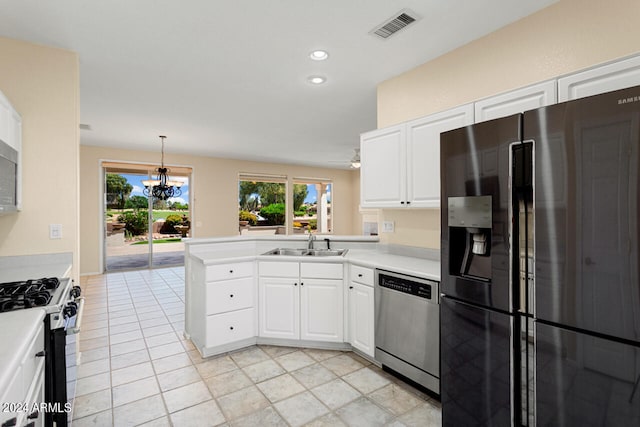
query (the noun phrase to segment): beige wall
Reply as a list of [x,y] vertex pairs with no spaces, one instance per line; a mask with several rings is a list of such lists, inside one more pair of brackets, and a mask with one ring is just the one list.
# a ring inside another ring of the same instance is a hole
[[[23,188],[23,210],[15,214],[0,216],[0,256],[28,255],[70,252],[74,254],[74,277],[78,271],[78,220],[79,86],[78,59],[76,53],[0,37],[0,89],[9,99],[22,118]],[[51,223],[62,224],[63,238],[58,240],[49,240],[49,227]]]
[[[334,223],[334,234],[350,234],[359,232],[359,220],[357,216],[358,198],[357,185],[353,181],[358,177],[354,171],[344,170],[315,168],[290,165],[253,162],[237,160],[165,153],[165,164],[170,165],[193,166],[193,174],[189,189],[193,208],[192,213],[193,237],[213,237],[238,235],[238,173],[272,174],[285,175],[289,178],[322,178],[332,180],[334,184],[332,196]],[[100,147],[80,146],[80,203],[81,219],[80,223],[81,241],[81,275],[100,272],[102,217],[100,199],[102,195],[102,187],[100,181],[100,165],[102,160],[109,160],[152,163],[157,164],[159,160],[159,152],[130,151]]]
[[[640,25],[636,22],[640,16],[640,0],[561,0],[554,5],[385,82],[378,86],[378,128],[384,127],[467,103],[496,94],[640,52]],[[380,219],[395,221],[395,233],[380,235],[383,242],[439,248],[439,212],[383,210]]]

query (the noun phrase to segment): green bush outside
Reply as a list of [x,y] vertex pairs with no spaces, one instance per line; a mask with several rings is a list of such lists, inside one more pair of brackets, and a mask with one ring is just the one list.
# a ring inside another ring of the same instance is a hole
[[239,210],[239,221],[248,221],[250,225],[254,226],[257,225],[257,216],[245,210],[241,210],[240,212]]
[[275,203],[263,207],[260,211],[260,215],[267,220],[267,225],[284,225],[285,221],[285,203]]
[[130,211],[120,214],[119,218],[120,222],[125,223],[125,230],[134,236],[146,234],[148,229],[148,211],[144,210],[138,211]]
[[308,207],[305,205],[301,205],[303,206],[300,206],[299,210],[294,211],[294,216],[298,217],[302,217],[308,214],[307,213]]
[[176,225],[180,225],[183,223],[183,219],[182,215],[172,214],[166,217],[164,224],[160,230],[160,233],[167,234],[174,234],[179,232],[175,228]]

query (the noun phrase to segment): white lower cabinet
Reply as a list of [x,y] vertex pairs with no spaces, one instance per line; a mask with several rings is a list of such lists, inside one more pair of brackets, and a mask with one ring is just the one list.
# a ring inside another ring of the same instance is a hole
[[304,340],[343,342],[343,285],[342,280],[328,279],[302,279],[300,289],[300,314],[301,318],[300,333],[300,338]]
[[207,316],[206,335],[206,343],[207,347],[214,347],[254,337],[255,335],[255,317],[253,307],[248,309],[238,310],[220,314]]
[[[343,295],[342,264],[323,264],[288,262],[283,263],[260,262],[259,267],[259,331],[260,337],[301,340],[343,342]],[[275,274],[282,275],[277,277],[269,276]]]
[[45,362],[44,351],[45,345],[44,310],[35,308],[28,310],[20,310],[2,313],[4,327],[0,329],[0,342],[4,348],[13,350],[9,352],[0,351],[0,357],[5,374],[0,376],[0,402],[3,406],[0,412],[0,426],[23,426],[27,425],[36,427],[44,425],[44,414],[37,411],[34,405],[44,402],[44,380]]
[[374,339],[374,294],[373,279],[374,275],[372,269],[355,266],[351,266],[351,272],[348,295],[349,301],[349,341],[352,346],[370,357],[374,357],[375,346]]
[[189,336],[204,356],[207,356],[234,349],[246,345],[246,340],[256,337],[256,286],[254,262],[247,262],[223,264],[205,265],[201,263],[191,262],[192,273],[191,288],[191,312],[186,314],[191,318]]
[[259,336],[264,337],[291,339],[299,339],[300,332],[299,316],[300,308],[299,301],[300,295],[297,278],[260,277],[259,282]]

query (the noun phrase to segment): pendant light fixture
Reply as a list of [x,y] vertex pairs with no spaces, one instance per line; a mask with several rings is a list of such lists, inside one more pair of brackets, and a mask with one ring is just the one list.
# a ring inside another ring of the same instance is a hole
[[167,174],[169,170],[164,165],[164,143],[167,136],[160,136],[162,147],[161,167],[154,170],[158,173],[158,174],[155,180],[144,180],[142,182],[145,187],[143,193],[146,197],[151,195],[155,198],[162,200],[166,200],[170,198],[182,195],[180,187],[184,184],[180,181],[174,181],[170,180]]

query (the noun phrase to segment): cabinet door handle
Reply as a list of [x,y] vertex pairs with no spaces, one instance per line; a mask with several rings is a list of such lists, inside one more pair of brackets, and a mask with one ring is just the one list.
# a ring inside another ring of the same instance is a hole
[[232,274],[233,274],[234,270],[229,270],[229,273]]
[[301,282],[301,284],[299,285],[303,286],[305,284]]
[[35,357],[44,357],[46,356],[46,352],[44,350],[37,352],[35,355]]
[[349,289],[353,289],[354,287],[353,286],[349,286]]
[[230,294],[230,298],[233,298],[234,296],[234,294]]
[[408,201],[406,203],[407,205],[411,203],[412,202]]
[[359,278],[363,277],[363,274],[358,274],[358,276]]
[[404,204],[405,204],[405,201],[402,201],[399,203]]
[[230,326],[230,330],[234,330],[234,327],[232,326]]

